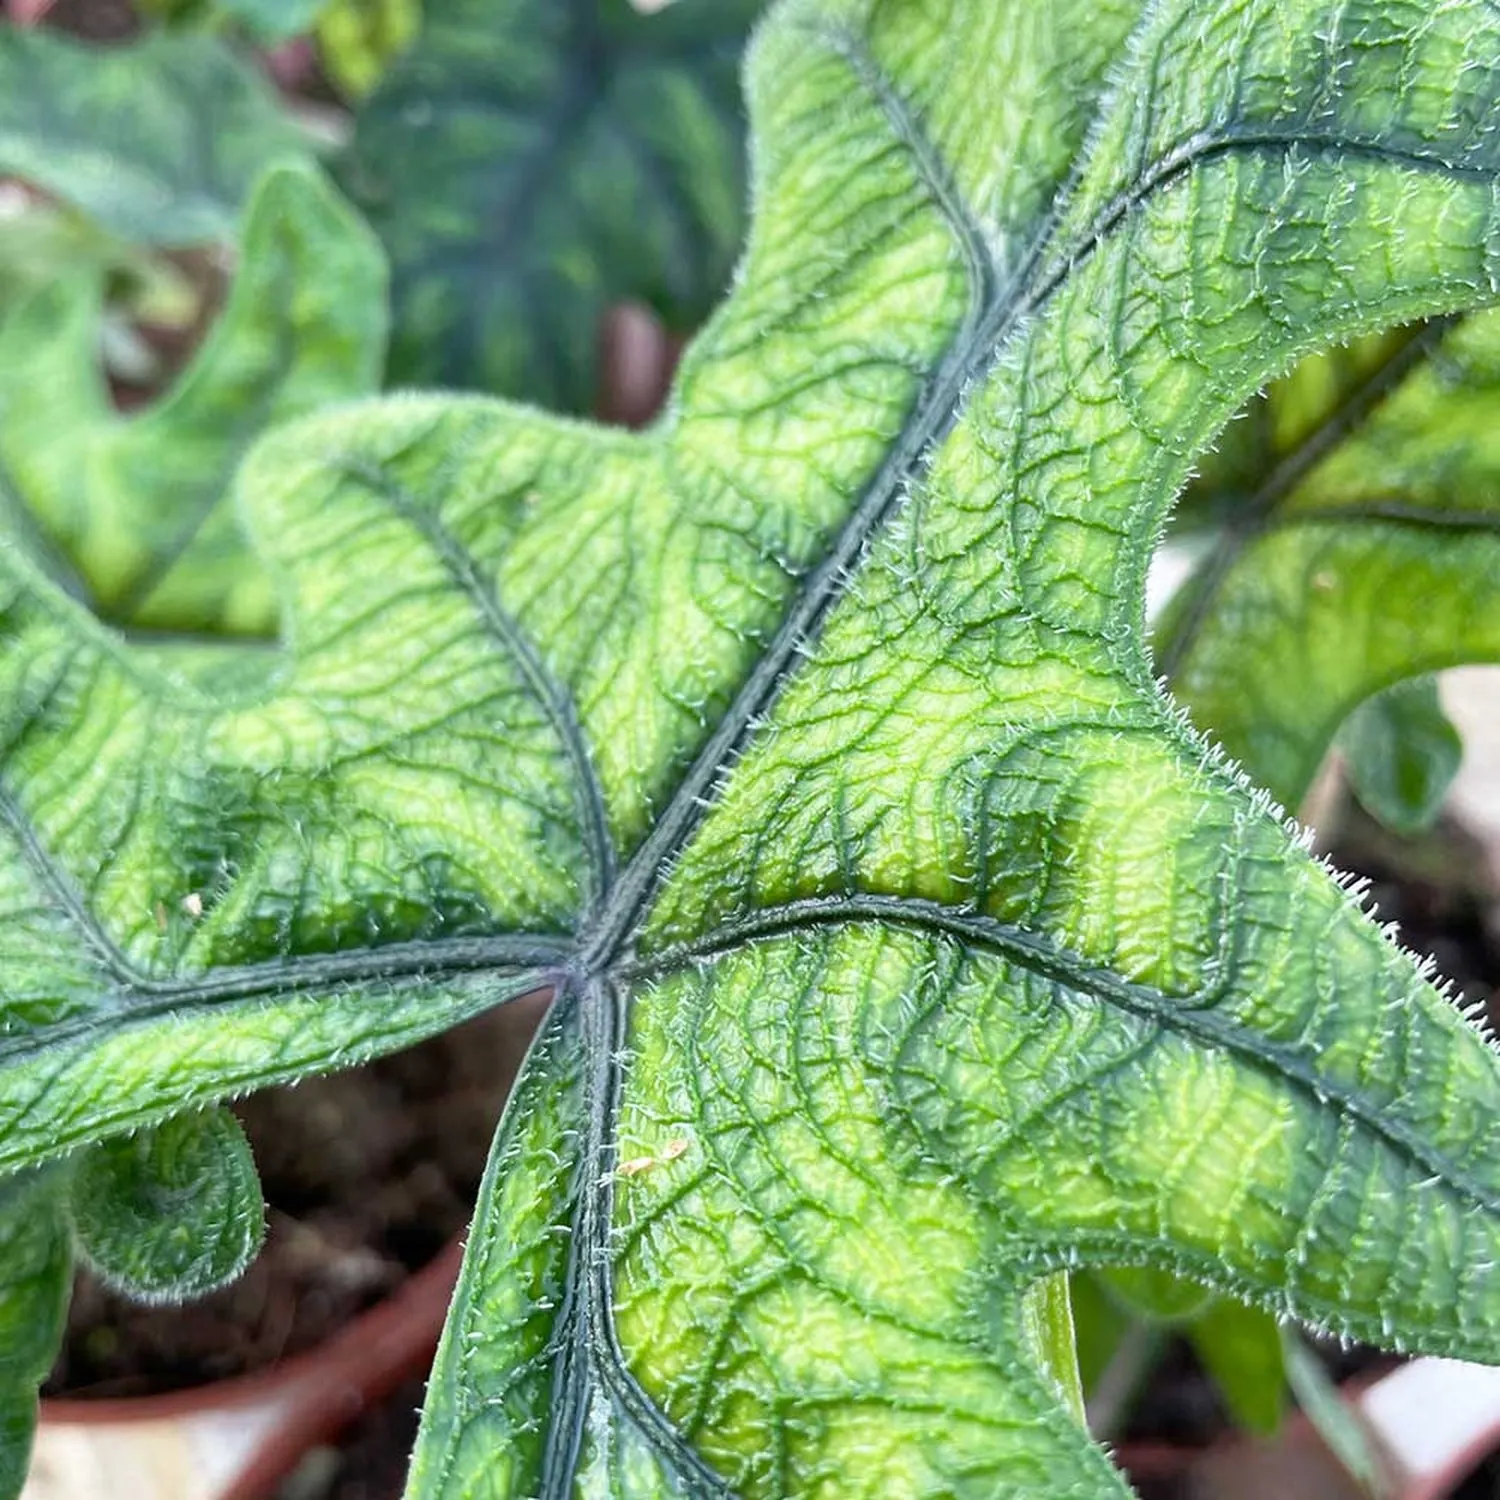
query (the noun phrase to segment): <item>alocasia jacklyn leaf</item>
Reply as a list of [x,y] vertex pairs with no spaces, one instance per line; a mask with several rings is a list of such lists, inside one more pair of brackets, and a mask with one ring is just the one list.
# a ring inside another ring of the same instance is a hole
[[724,288],[741,239],[744,193],[742,102],[737,73],[745,34],[762,0],[681,0],[656,14],[642,14],[626,0],[426,0],[418,44],[399,61],[359,115],[344,180],[392,255],[395,307],[391,372],[394,381],[476,387],[576,411],[593,406],[601,316],[611,302],[632,298],[650,303],[678,327],[697,324]]
[[308,143],[262,79],[220,42],[203,34],[153,34],[124,47],[98,48],[52,32],[0,23],[0,173],[25,178],[86,212],[101,225],[139,243],[178,246],[230,238],[253,181],[274,161],[308,158]]
[[1159,691],[1142,634],[1144,575],[1167,507],[1204,447],[1249,395],[1321,344],[1500,297],[1500,11],[1483,0],[1055,0],[784,0],[759,32],[747,78],[756,130],[754,230],[733,294],[686,356],[666,418],[641,436],[598,430],[479,399],[409,397],[313,418],[266,439],[241,473],[239,501],[285,610],[282,670],[232,698],[102,629],[12,549],[3,568],[0,1161],[13,1170],[249,1087],[372,1056],[544,985],[557,997],[498,1135],[430,1392],[409,1489],[413,1496],[1121,1497],[1125,1486],[1078,1422],[1055,1272],[1083,1263],[1152,1266],[1348,1334],[1477,1360],[1500,1353],[1500,1067],[1493,1052]]
[[[1297,806],[1335,734],[1358,705],[1400,680],[1461,663],[1500,659],[1500,430],[1494,418],[1500,394],[1500,313],[1484,312],[1366,340],[1312,362],[1253,406],[1248,421],[1235,425],[1192,496],[1201,513],[1217,512],[1224,529],[1164,615],[1158,630],[1158,662],[1192,716],[1288,806]],[[1413,785],[1410,824],[1429,812],[1454,758],[1454,741],[1428,711],[1424,735],[1408,718],[1395,725],[1391,703],[1371,707],[1373,732],[1404,731],[1406,771],[1432,786]],[[1403,822],[1399,806],[1376,793],[1387,815]]]
[[313,168],[287,165],[267,173],[247,209],[239,274],[210,336],[171,390],[153,408],[125,417],[116,411],[100,374],[98,348],[103,282],[97,271],[63,277],[0,317],[0,502],[41,533],[34,543],[109,620],[158,629],[269,633],[276,623],[272,585],[247,546],[229,501],[230,478],[249,443],[271,425],[336,400],[371,393],[378,385],[385,341],[385,263],[371,232]]

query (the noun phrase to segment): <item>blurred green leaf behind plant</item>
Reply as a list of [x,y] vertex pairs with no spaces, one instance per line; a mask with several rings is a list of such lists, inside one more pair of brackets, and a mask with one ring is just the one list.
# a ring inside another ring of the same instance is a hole
[[588,412],[597,400],[600,321],[611,302],[645,301],[679,331],[694,328],[725,289],[741,241],[745,201],[744,128],[738,81],[741,50],[760,0],[687,0],[647,16],[623,0],[426,0],[421,35],[359,111],[342,179],[384,240],[392,259],[395,298],[391,377],[395,382],[483,389],[569,411]]

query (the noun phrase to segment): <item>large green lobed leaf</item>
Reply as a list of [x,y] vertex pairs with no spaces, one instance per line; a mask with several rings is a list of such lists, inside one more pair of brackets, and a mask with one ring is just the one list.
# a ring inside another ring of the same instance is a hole
[[409,1483],[411,1496],[1110,1497],[1127,1491],[1075,1414],[1054,1272],[1086,1263],[1175,1271],[1279,1313],[1394,1346],[1487,1360],[1500,1356],[1500,1070],[1494,1053],[1159,690],[1143,638],[1143,576],[1169,504],[1207,443],[1256,389],[1323,344],[1500,296],[1500,13],[1480,0],[1238,0],[997,7],[992,0],[785,0],[760,32],[749,66],[757,214],[734,292],[685,359],[667,417],[640,437],[602,431],[479,399],[410,396],[311,419],[266,439],[241,474],[239,502],[285,612],[281,668],[235,690],[107,633],[11,550],[3,568],[0,1159],[14,1169],[259,1083],[360,1060],[543,985],[558,997],[496,1141]]

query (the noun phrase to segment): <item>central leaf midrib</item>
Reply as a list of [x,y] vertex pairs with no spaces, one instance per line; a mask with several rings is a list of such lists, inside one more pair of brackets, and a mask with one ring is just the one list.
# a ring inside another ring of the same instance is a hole
[[[926,396],[919,400],[832,546],[791,600],[783,620],[713,734],[699,752],[653,828],[626,864],[597,925],[583,933],[583,961],[587,967],[605,969],[628,942],[673,858],[698,826],[710,800],[706,793],[722,775],[752,725],[778,695],[790,662],[843,594],[842,580],[898,502],[907,479],[924,468],[932,449],[958,418],[958,400],[984,347],[992,343],[984,326],[997,314],[1002,327],[1007,307],[1014,312],[1020,303],[995,291],[996,267],[979,224],[972,220],[937,152],[909,105],[890,85],[858,37],[824,32],[819,39],[833,43],[883,111],[896,135],[910,150],[916,171],[957,240],[968,279],[968,306],[932,377]],[[1024,286],[1024,270],[1011,285]]]
[[620,1344],[614,1318],[612,1238],[616,1157],[615,1125],[623,1089],[623,1062],[627,1020],[623,990],[604,975],[581,980],[574,978],[558,993],[556,1007],[576,1005],[584,1063],[586,1136],[578,1159],[579,1190],[572,1219],[564,1298],[558,1313],[552,1389],[538,1500],[570,1500],[586,1442],[589,1408],[596,1379],[636,1425],[643,1439],[705,1500],[732,1500],[732,1493],[677,1430],[635,1378]]

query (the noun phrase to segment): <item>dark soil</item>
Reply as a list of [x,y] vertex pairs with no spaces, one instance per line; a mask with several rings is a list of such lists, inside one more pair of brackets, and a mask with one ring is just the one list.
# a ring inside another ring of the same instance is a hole
[[526,1001],[364,1068],[250,1096],[236,1105],[260,1168],[268,1206],[268,1234],[263,1252],[239,1281],[217,1294],[179,1307],[143,1307],[106,1290],[87,1272],[79,1276],[62,1353],[44,1394],[77,1397],[126,1397],[186,1388],[252,1371],[317,1345],[390,1292],[466,1227],[500,1109],[539,1013],[538,1003]]

